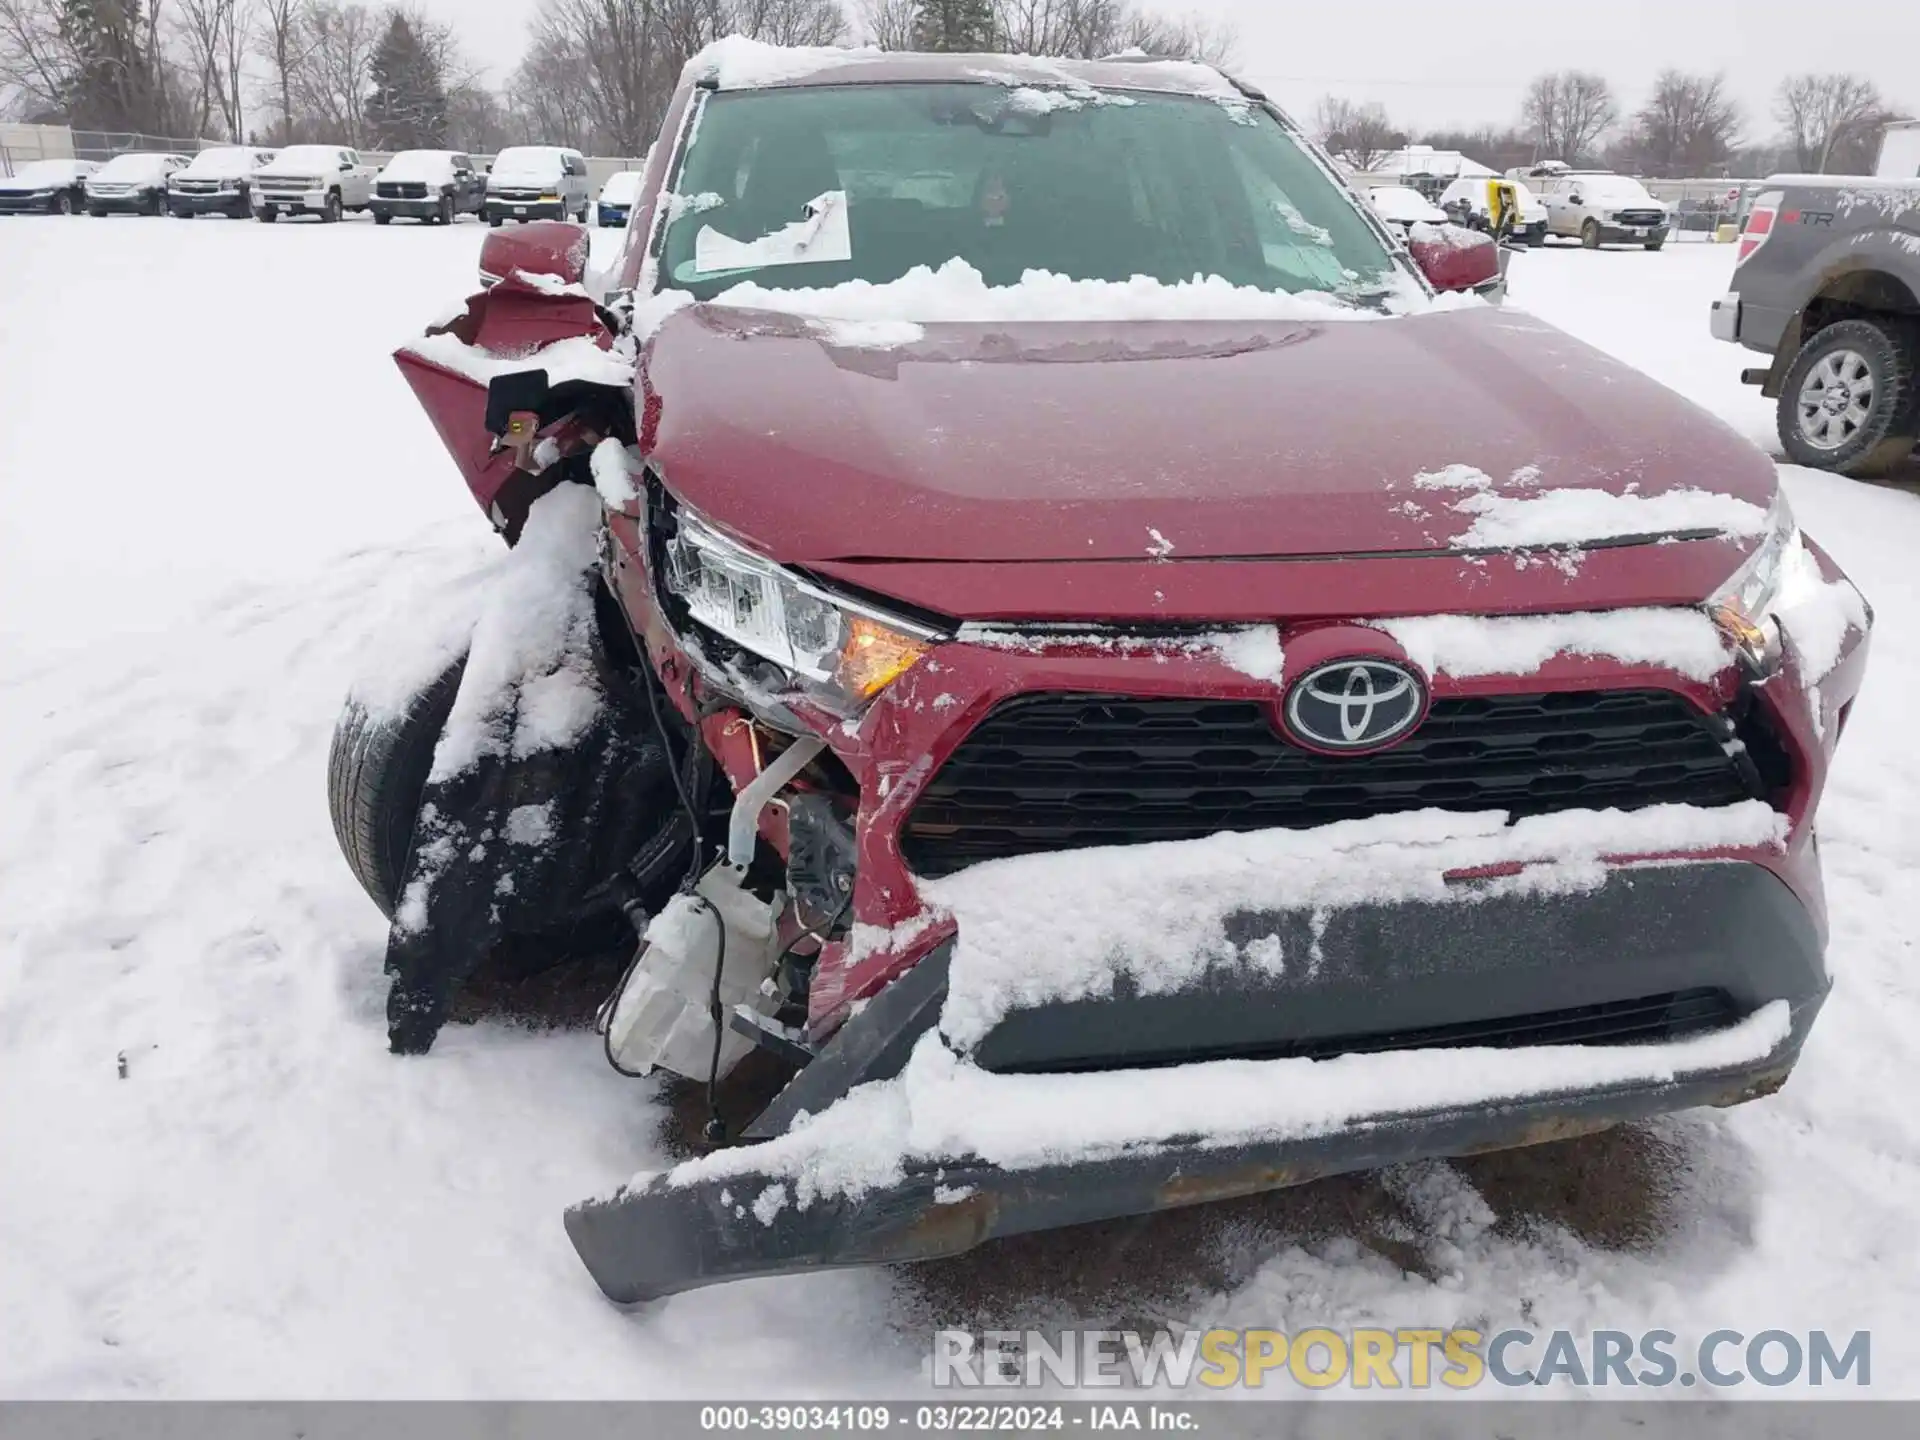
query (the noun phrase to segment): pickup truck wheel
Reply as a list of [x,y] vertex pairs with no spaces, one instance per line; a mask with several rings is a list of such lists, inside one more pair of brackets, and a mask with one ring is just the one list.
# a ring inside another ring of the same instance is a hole
[[1799,351],[1788,371],[1778,403],[1778,429],[1787,455],[1797,463],[1860,478],[1882,475],[1905,458],[1920,430],[1920,328],[1898,319],[1847,320],[1818,331]]
[[1662,240],[1652,241],[1647,242],[1644,248],[1650,252],[1657,252],[1662,250],[1666,242],[1663,238]]
[[438,223],[444,226],[450,226],[454,223],[456,216],[456,208],[453,196],[447,195],[441,198],[437,216]]
[[52,204],[53,213],[61,215],[70,215],[74,213],[75,206],[73,197],[70,192],[62,191],[55,198]]
[[278,210],[271,205],[262,209],[258,214],[258,220],[262,223],[272,223],[278,220]]
[[1600,226],[1597,221],[1590,219],[1582,226],[1581,239],[1584,248],[1595,250],[1601,248],[1602,234]]
[[386,225],[390,224],[393,217],[390,213],[382,212],[375,212],[374,217],[376,225]]
[[329,192],[321,217],[322,222],[328,224],[337,223],[342,219],[344,211],[343,202],[338,191]]

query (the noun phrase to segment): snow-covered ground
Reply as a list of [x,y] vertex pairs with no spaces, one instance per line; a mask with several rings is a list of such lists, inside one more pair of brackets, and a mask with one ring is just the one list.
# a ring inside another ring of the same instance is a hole
[[[1231,1207],[1016,1243],[945,1265],[727,1286],[624,1315],[600,1300],[558,1223],[564,1205],[663,1159],[657,1093],[611,1073],[590,1036],[486,1024],[451,1029],[428,1059],[399,1061],[385,1053],[381,922],[336,855],[323,802],[324,750],[338,703],[367,652],[485,565],[497,548],[386,353],[468,284],[482,230],[26,219],[0,225],[0,741],[0,1362],[3,1395],[856,1395],[916,1388],[933,1324],[1473,1325],[1476,1329],[1873,1330],[1874,1393],[1920,1394],[1920,1347],[1906,1321],[1919,1281],[1920,1110],[1908,1101],[1920,1052],[1920,1000],[1908,920],[1920,898],[1920,772],[1904,707],[1920,657],[1920,501],[1906,491],[1788,473],[1800,519],[1857,579],[1879,611],[1875,655],[1823,816],[1837,989],[1788,1090],[1766,1102],[1538,1151],[1339,1180]],[[1657,254],[1556,249],[1515,260],[1513,298],[1687,393],[1771,447],[1770,406],[1736,381],[1741,355],[1706,336],[1706,303],[1726,285],[1730,249],[1688,244]]]

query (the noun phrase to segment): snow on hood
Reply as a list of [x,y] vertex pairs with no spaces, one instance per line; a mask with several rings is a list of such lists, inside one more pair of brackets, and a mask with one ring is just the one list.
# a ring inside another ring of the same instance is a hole
[[1603,658],[1630,665],[1659,665],[1705,684],[1729,666],[1733,657],[1719,628],[1702,610],[1677,608],[1632,608],[1608,611],[1516,616],[1445,615],[1372,621],[1368,624],[1389,634],[1402,648],[1411,662],[1428,674],[1468,678],[1491,675],[1522,676],[1537,673],[1548,661],[1564,654]]
[[403,152],[395,156],[379,173],[379,180],[394,182],[445,182],[451,178],[454,169],[452,152],[417,150]]
[[544,182],[558,180],[564,173],[562,153],[557,148],[536,147],[513,147],[500,151],[495,158],[489,177],[492,182]]
[[174,164],[170,156],[148,153],[131,153],[114,157],[87,178],[95,181],[114,183],[149,179],[169,169]]
[[334,173],[342,163],[341,147],[322,145],[295,145],[279,151],[271,162],[261,168],[259,173],[277,176],[302,176]]
[[68,159],[35,161],[22,166],[11,176],[0,176],[0,191],[27,191],[66,186],[82,176],[82,162]]
[[200,179],[233,179],[248,176],[256,169],[253,150],[236,147],[226,147],[201,152],[192,158],[187,166],[175,175]]
[[637,200],[644,180],[644,171],[635,170],[619,172],[610,177],[600,191],[598,203],[610,205],[631,205]]
[[1370,187],[1366,198],[1381,218],[1392,223],[1410,224],[1416,222],[1443,224],[1448,218],[1444,211],[1411,187],[1394,186]]
[[1473,522],[1444,542],[1456,549],[1487,550],[1575,545],[1631,538],[1699,532],[1745,538],[1762,534],[1769,525],[1765,508],[1731,495],[1685,487],[1645,496],[1630,482],[1623,493],[1597,488],[1566,487],[1535,492],[1539,472],[1518,471],[1509,479],[1510,493],[1501,493],[1492,477],[1470,465],[1455,464],[1414,477],[1415,488],[1430,491],[1464,491],[1463,497],[1444,507]]
[[[993,286],[967,261],[955,257],[936,270],[919,265],[898,280],[882,283],[856,280],[825,288],[774,289],[749,281],[723,291],[712,304],[833,320],[932,323],[990,323],[1059,321],[1104,322],[1163,320],[1368,320],[1381,315],[1323,292],[1286,293],[1235,285],[1215,275],[1169,285],[1144,275],[1122,282],[1071,279],[1045,271],[1029,269],[1015,286]],[[1426,296],[1410,281],[1394,290],[1391,303],[1404,311],[1427,307]]]

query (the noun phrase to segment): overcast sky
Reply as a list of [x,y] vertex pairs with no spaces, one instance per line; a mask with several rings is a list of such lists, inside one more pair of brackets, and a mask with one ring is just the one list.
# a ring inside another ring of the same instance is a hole
[[[1227,18],[1239,31],[1238,71],[1305,119],[1325,92],[1378,100],[1401,122],[1417,128],[1511,121],[1528,78],[1539,71],[1573,66],[1598,70],[1612,79],[1627,109],[1637,106],[1661,67],[1724,71],[1749,116],[1749,139],[1771,134],[1771,93],[1784,73],[1808,70],[1854,70],[1870,75],[1894,103],[1920,111],[1920,0],[1851,0],[1839,5],[1796,0],[1598,0],[1585,4],[1531,4],[1518,0],[1170,0],[1158,8]],[[525,24],[538,0],[425,0],[426,7],[457,25],[470,53],[502,81],[523,51]]]

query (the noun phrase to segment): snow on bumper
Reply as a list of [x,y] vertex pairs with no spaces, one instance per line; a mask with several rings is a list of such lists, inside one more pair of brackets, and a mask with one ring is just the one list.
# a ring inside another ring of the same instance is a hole
[[1327,1061],[1224,1062],[1160,1070],[1048,1076],[990,1074],[958,1058],[933,1034],[924,1035],[900,1077],[865,1087],[779,1140],[694,1161],[567,1212],[568,1235],[604,1293],[618,1303],[636,1303],[720,1281],[825,1268],[931,1259],[960,1253],[990,1239],[1251,1194],[1422,1156],[1461,1154],[1561,1139],[1680,1108],[1737,1103],[1776,1090],[1790,1067],[1803,1028],[1785,1001],[1771,1004],[1729,1029],[1668,1044],[1595,1051],[1577,1047],[1358,1055]]
[[[1738,1103],[1782,1083],[1827,989],[1819,931],[1793,891],[1762,864],[1715,857],[1780,845],[1785,823],[1767,805],[1565,814],[1502,827],[1502,817],[1433,815],[985,865],[933,887],[958,916],[960,933],[854,1016],[749,1133],[765,1142],[692,1161],[569,1212],[568,1234],[607,1295],[628,1303],[730,1278],[950,1255],[995,1237],[1240,1195],[1404,1159],[1536,1143],[1692,1105]],[[1719,997],[1711,1026],[1686,1032],[1667,1024],[1689,1004],[1659,991]],[[1614,849],[1674,858],[1625,868],[1605,863]]]

